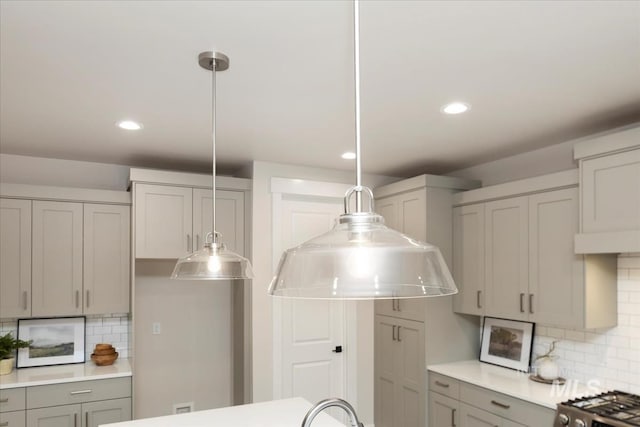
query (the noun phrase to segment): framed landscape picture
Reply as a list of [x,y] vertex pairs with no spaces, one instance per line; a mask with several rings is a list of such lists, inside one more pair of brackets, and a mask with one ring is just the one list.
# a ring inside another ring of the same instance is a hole
[[516,321],[489,317],[485,317],[484,320],[480,356],[480,361],[520,371],[528,372],[532,349],[532,343],[535,324],[530,322]]
[[85,363],[85,316],[76,317],[44,318],[18,319],[18,339],[26,341],[32,341],[28,348],[19,349],[16,367],[18,368],[79,363]]

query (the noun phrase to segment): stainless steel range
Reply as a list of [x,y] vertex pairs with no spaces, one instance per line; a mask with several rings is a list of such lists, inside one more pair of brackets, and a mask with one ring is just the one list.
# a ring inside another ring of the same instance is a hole
[[556,414],[556,420],[553,427],[630,427],[640,426],[640,396],[618,391],[612,391],[597,395],[571,400],[558,404]]

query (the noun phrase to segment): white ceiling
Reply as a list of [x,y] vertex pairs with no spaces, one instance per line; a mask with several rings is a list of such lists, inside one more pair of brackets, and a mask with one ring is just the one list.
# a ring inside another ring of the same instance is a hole
[[[217,49],[231,57],[230,69],[218,75],[218,157],[228,170],[255,159],[344,169],[353,167],[353,161],[340,160],[339,154],[353,148],[354,126],[352,3],[337,1],[1,1],[0,8],[0,152],[152,167],[206,170],[210,167],[210,74],[197,66],[198,52]],[[440,173],[548,145],[640,120],[640,1],[518,1],[364,1],[361,5],[361,49],[363,164],[365,172],[407,176],[423,172]],[[459,99],[474,105],[469,114],[446,117],[439,112],[442,103]],[[142,121],[144,130],[131,133],[113,126],[124,117]]]

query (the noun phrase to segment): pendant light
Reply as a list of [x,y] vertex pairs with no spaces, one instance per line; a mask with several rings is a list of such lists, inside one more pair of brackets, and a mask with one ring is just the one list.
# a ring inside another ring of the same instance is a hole
[[213,162],[212,171],[212,232],[208,233],[203,244],[203,248],[178,260],[171,277],[175,279],[196,280],[218,280],[241,279],[251,279],[253,275],[251,264],[247,259],[227,249],[222,242],[222,236],[215,229],[216,221],[215,206],[216,200],[215,196],[216,192],[216,72],[226,70],[229,66],[229,60],[227,56],[219,52],[202,52],[197,60],[202,68],[212,71],[212,158]]
[[[355,97],[356,171],[356,185],[347,191],[344,200],[344,214],[338,218],[332,230],[284,252],[269,288],[269,293],[274,296],[319,299],[370,299],[428,297],[456,294],[457,289],[439,249],[435,246],[415,240],[385,226],[384,219],[373,211],[374,201],[372,190],[361,185],[360,77],[359,38],[359,0],[354,0]],[[368,197],[368,210],[363,210],[363,196]],[[351,212],[352,198],[354,198],[355,211]]]

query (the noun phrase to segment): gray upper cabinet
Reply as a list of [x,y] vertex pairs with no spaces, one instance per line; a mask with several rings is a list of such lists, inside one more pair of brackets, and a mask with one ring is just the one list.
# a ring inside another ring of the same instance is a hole
[[8,318],[30,316],[31,310],[31,200],[3,199],[0,202],[0,318]]
[[171,259],[179,258],[191,252],[194,246],[192,230],[193,215],[192,210],[192,188],[175,186],[136,183],[134,188],[136,225],[135,250],[136,258],[148,258]]
[[460,292],[453,297],[454,310],[468,314],[483,315],[485,292],[484,282],[485,278],[485,233],[484,204],[457,207],[453,209],[453,274],[454,280]]
[[[176,259],[201,248],[212,226],[211,210],[212,194],[211,190],[178,186],[135,183],[136,244],[136,258],[145,258]],[[223,241],[228,248],[240,254],[244,253],[244,222],[244,192],[216,190],[216,230],[223,235]]]
[[84,314],[115,313],[129,313],[130,287],[130,210],[129,206],[115,205],[84,204],[84,254],[83,258],[84,290],[83,300]]
[[[0,318],[10,318],[35,316],[60,316],[84,314],[123,313],[129,312],[130,286],[130,207],[126,204],[125,197],[107,192],[106,204],[42,200],[28,200],[21,198],[1,198],[0,204]],[[43,190],[43,198],[50,191],[61,198],[85,197],[87,190],[69,189]],[[102,193],[91,191],[93,198],[97,200]]]
[[33,201],[33,215],[32,300],[32,316],[43,316],[73,315],[82,313],[82,273],[83,221],[83,203],[56,202],[46,201]]
[[640,127],[636,126],[583,141],[574,146],[574,158],[579,161],[580,179],[580,231],[575,237],[575,247],[576,253],[590,254],[640,252]]
[[[551,184],[542,178],[532,179],[534,184],[541,180],[541,185],[530,185],[526,179],[516,185],[490,187],[458,197],[457,203],[474,202],[454,208],[454,276],[460,292],[454,299],[454,311],[462,313],[532,321],[542,324],[563,327],[588,328],[608,327],[616,325],[616,258],[613,254],[583,256],[574,254],[574,236],[578,229],[578,189],[569,174],[556,183],[561,189],[548,188]],[[509,192],[530,189],[529,195],[507,197]],[[495,200],[484,203],[477,203],[484,197]],[[484,228],[481,220],[484,215]]]
[[486,313],[499,317],[523,320],[527,318],[525,307],[525,299],[527,294],[528,284],[528,211],[527,197],[518,197],[486,203],[485,208],[485,271]]

